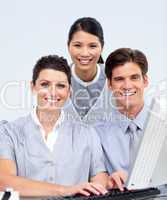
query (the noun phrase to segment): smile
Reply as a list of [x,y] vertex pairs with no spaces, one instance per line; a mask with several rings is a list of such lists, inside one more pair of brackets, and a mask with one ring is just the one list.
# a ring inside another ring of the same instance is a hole
[[58,99],[46,98],[44,99],[50,103],[56,103],[60,100]]
[[127,92],[123,92],[123,96],[131,96],[136,94],[136,92],[125,91]]
[[92,60],[93,59],[79,59],[80,64],[81,64],[85,65],[90,63]]

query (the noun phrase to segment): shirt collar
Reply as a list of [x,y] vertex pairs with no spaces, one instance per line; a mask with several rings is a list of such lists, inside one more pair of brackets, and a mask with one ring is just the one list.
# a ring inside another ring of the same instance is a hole
[[[31,112],[31,116],[36,125],[39,126],[42,130],[43,128],[40,122],[36,112],[37,108],[38,107],[34,107],[32,111]],[[64,120],[65,116],[64,112],[62,109],[60,115],[53,128],[53,130],[54,130],[62,124]]]
[[116,109],[115,108],[113,112],[114,120],[117,124],[118,122],[119,127],[121,128],[124,133],[125,133],[130,122],[130,119],[125,115],[121,113]]
[[145,124],[146,124],[149,112],[149,107],[146,105],[144,105],[142,109],[133,121],[134,121],[135,124],[142,130],[144,130]]
[[145,104],[142,109],[138,114],[133,120],[129,118],[125,115],[121,113],[117,110],[114,110],[113,116],[115,116],[114,119],[115,120],[117,121],[120,127],[125,134],[128,127],[130,122],[131,124],[132,120],[134,124],[135,123],[141,130],[144,130],[145,124],[147,120],[148,114],[149,109],[148,108]]
[[96,75],[92,81],[86,82],[80,79],[75,72],[75,66],[73,63],[71,66],[71,71],[72,75],[76,81],[80,83],[82,85],[86,87],[96,82],[98,81],[96,80],[98,80],[100,76],[100,70],[101,72],[100,67],[97,63],[97,71]]

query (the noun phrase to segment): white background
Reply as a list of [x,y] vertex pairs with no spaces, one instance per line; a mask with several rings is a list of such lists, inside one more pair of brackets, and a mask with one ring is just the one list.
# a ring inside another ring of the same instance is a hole
[[117,0],[81,0],[60,0],[0,0],[0,67],[1,71],[0,76],[0,119],[12,120],[28,112],[30,109],[29,103],[27,103],[28,89],[28,84],[24,85],[25,81],[31,80],[32,73],[32,69],[37,59],[41,56],[51,54],[57,54],[62,55],[70,60],[67,49],[67,38],[69,29],[72,23],[78,18],[86,16],[95,17],[102,24],[104,31],[105,43],[103,55],[104,60],[110,52],[121,47],[128,47],[140,49],[147,55],[149,62],[149,66],[150,86],[153,87],[167,78],[167,61],[166,57],[167,47],[167,0]]

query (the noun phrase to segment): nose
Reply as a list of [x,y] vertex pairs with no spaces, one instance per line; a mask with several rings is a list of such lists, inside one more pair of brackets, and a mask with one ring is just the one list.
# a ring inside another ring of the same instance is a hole
[[132,83],[130,79],[125,79],[124,82],[124,89],[129,90],[131,89],[133,84]]
[[86,56],[84,57],[89,56],[89,49],[86,47],[82,47],[84,48],[81,48],[80,55],[82,56]]
[[57,88],[54,84],[50,86],[49,91],[50,95],[53,97],[58,94]]

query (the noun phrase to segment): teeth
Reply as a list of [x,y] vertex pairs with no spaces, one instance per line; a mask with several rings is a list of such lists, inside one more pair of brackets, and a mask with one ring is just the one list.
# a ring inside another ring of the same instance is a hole
[[91,59],[87,60],[89,59],[83,59],[85,60],[81,59],[83,60],[80,59],[80,63],[83,64],[89,64],[90,60]]
[[55,103],[59,101],[54,99],[49,99],[48,97],[47,101],[51,103]]
[[135,94],[137,92],[125,92],[124,91],[123,96],[131,96]]

